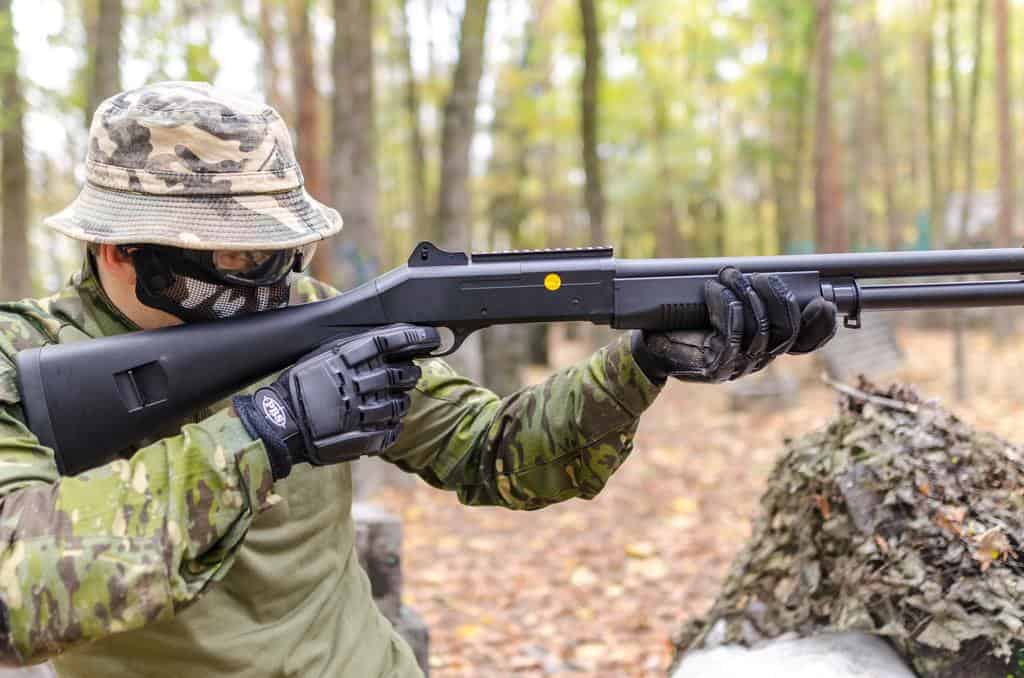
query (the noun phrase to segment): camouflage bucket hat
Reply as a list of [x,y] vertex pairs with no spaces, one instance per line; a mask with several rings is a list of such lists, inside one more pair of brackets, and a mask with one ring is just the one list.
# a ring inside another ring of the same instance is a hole
[[101,104],[93,117],[86,160],[86,183],[77,199],[63,211],[45,220],[47,225],[71,237],[89,242],[113,244],[150,243],[194,249],[278,249],[306,244],[336,234],[343,225],[338,212],[314,200],[303,188],[303,178],[293,151],[288,128],[273,108],[217,91],[205,82],[163,82],[115,95]]

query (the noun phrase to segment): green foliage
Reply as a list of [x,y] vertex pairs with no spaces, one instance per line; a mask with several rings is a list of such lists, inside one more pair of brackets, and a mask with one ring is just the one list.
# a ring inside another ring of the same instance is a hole
[[212,55],[209,42],[203,43],[189,43],[185,45],[185,60],[188,80],[213,82],[216,78],[219,65]]

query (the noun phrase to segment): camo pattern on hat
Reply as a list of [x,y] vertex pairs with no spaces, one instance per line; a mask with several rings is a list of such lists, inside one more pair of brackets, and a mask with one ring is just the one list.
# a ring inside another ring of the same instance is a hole
[[302,174],[295,157],[287,127],[274,109],[215,90],[205,82],[162,82],[113,96],[100,105],[93,117],[86,161],[86,184],[77,199],[61,212],[45,220],[46,224],[69,236],[83,241],[112,244],[151,243],[194,249],[277,249],[305,244],[337,233],[343,225],[338,212],[317,202],[304,190]]

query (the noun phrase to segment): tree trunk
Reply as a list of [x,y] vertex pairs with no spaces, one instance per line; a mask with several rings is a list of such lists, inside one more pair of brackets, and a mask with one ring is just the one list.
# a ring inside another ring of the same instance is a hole
[[475,115],[483,66],[484,39],[489,0],[467,1],[461,24],[459,43],[459,55],[452,81],[451,89],[444,107],[441,147],[441,175],[437,217],[435,227],[438,241],[449,248],[470,249],[471,243],[472,202],[469,188],[470,168],[470,149],[475,130]]
[[590,237],[592,245],[604,245],[608,243],[604,219],[604,197],[600,159],[598,154],[599,134],[599,88],[602,63],[599,21],[594,0],[579,0],[582,19],[582,27],[584,42],[584,71],[581,83],[581,113],[582,151],[585,176],[585,202],[590,228]]
[[[488,173],[493,188],[487,211],[491,228],[491,248],[523,249],[522,224],[529,217],[532,207],[523,191],[529,182],[530,126],[517,114],[523,84],[534,92],[533,85],[537,79],[533,72],[538,30],[550,3],[543,3],[526,23],[523,30],[522,53],[519,59],[504,66],[497,78],[495,115],[491,131],[493,146]],[[546,364],[547,324],[532,325],[509,325],[490,328],[481,333],[484,355],[484,376],[487,386],[501,395],[511,394],[522,386],[521,367],[528,362]]]
[[[303,174],[306,190],[315,198],[322,201],[327,199],[323,165],[320,149],[323,141],[320,114],[320,97],[315,77],[315,68],[313,54],[313,40],[309,17],[309,5],[307,0],[288,0],[288,26],[290,59],[292,68],[293,96],[295,115],[296,155]],[[329,283],[334,280],[334,263],[326,251],[313,259],[312,272],[315,277]]]
[[832,118],[831,82],[833,66],[832,31],[832,0],[816,0],[816,18],[815,71],[817,84],[816,101],[814,205],[817,249],[824,252],[846,250],[848,245],[843,223],[839,175],[838,148],[835,142]]
[[[461,23],[458,60],[453,75],[451,89],[444,107],[441,146],[441,171],[437,217],[435,223],[435,241],[449,249],[472,250],[472,200],[470,190],[470,149],[475,130],[475,115],[483,66],[484,41],[489,0],[467,1]],[[473,334],[452,358],[453,365],[466,376],[479,380],[483,375],[483,351],[479,336]]]
[[0,0],[0,89],[3,105],[0,109],[0,178],[0,275],[0,298],[15,299],[30,296],[32,292],[28,238],[29,218],[28,207],[28,177],[25,154],[23,121],[24,105],[18,75],[18,52],[15,42],[10,0]]
[[345,222],[345,236],[335,249],[335,257],[339,266],[335,276],[347,287],[358,285],[375,276],[378,271],[380,233],[376,233],[377,177],[375,142],[373,47],[373,17],[371,0],[334,0],[335,38],[332,55],[332,70],[334,78],[331,179],[331,200],[342,211]]
[[657,213],[656,232],[657,256],[666,257],[682,257],[686,254],[684,241],[679,229],[680,216],[674,197],[678,183],[669,160],[669,125],[668,104],[664,93],[657,85],[652,85],[651,90],[653,153],[656,166],[658,189],[661,195],[659,208]]
[[[1012,247],[1015,239],[1016,191],[1014,176],[1014,156],[1015,140],[1014,123],[1011,111],[1011,84],[1012,80],[1009,43],[1011,15],[1006,0],[995,0],[993,4],[995,26],[996,90],[996,103],[998,123],[999,187],[998,223],[996,245],[1002,247]],[[1014,309],[999,309],[993,316],[993,335],[997,342],[1001,342],[1014,335],[1017,315]]]
[[[964,247],[968,244],[966,239],[974,188],[975,174],[974,142],[982,66],[983,44],[983,30],[986,0],[977,0],[974,30],[974,51],[969,93],[965,144],[964,148],[965,186],[958,226],[958,247]],[[968,371],[965,341],[965,319],[963,311],[958,310],[953,312],[954,330],[954,396],[959,401],[965,401],[968,396]]]
[[1011,113],[1011,70],[1009,42],[1011,16],[1007,0],[995,0],[993,4],[995,15],[996,66],[997,70],[996,85],[996,100],[998,121],[999,169],[999,203],[998,222],[999,246],[1010,247],[1014,241],[1015,201],[1016,194],[1014,182],[1014,148],[1015,140],[1014,123]]
[[869,26],[870,41],[874,44],[872,51],[872,76],[875,104],[875,131],[877,155],[876,159],[880,168],[884,200],[887,250],[896,250],[902,247],[903,241],[895,199],[895,181],[889,143],[887,111],[887,88],[883,68],[883,57],[884,53],[881,33],[878,18],[877,2]]
[[813,21],[808,21],[806,27],[794,34],[784,31],[774,38],[781,44],[785,44],[794,52],[788,57],[786,88],[773,88],[772,141],[773,150],[769,167],[775,213],[778,247],[781,252],[795,251],[796,244],[811,237],[805,231],[805,218],[801,200],[805,159],[807,116],[807,96],[810,80],[809,73],[815,38]]
[[277,30],[274,20],[278,4],[272,0],[260,0],[259,9],[259,36],[261,48],[261,83],[266,101],[280,113],[286,119],[290,119],[290,110],[285,110],[282,82],[281,68],[277,56]]
[[426,146],[420,118],[420,99],[416,76],[413,66],[409,29],[408,2],[404,2],[398,27],[402,64],[406,80],[405,85],[404,101],[409,122],[409,142],[413,222],[410,229],[415,233],[426,235],[429,223]]
[[985,0],[977,0],[975,16],[973,62],[968,97],[967,123],[964,150],[965,186],[959,219],[958,248],[967,246],[966,238],[975,184],[975,135],[983,59],[983,44],[985,8]]
[[95,37],[91,65],[91,83],[88,93],[88,108],[86,112],[87,124],[91,122],[91,117],[100,103],[121,90],[119,61],[121,50],[121,33],[123,21],[123,9],[121,0],[99,0],[95,24]]
[[935,50],[933,32],[937,10],[936,5],[939,0],[930,0],[928,21],[922,42],[924,52],[926,117],[928,180],[928,202],[930,239],[933,246],[940,246],[945,243],[943,228],[939,223],[940,199],[941,192],[938,163],[937,104],[935,86]]
[[960,106],[958,64],[959,52],[957,43],[956,24],[956,0],[948,0],[947,5],[946,45],[947,57],[947,76],[950,93],[950,126],[946,152],[946,164],[947,178],[945,183],[946,207],[950,204],[950,198],[957,189],[958,177],[956,170],[958,145],[961,137],[960,122],[961,113]]
[[[845,186],[844,222],[848,225],[851,246],[856,249],[863,249],[875,244],[874,211],[868,208],[865,198],[866,191],[862,189],[862,183],[870,174],[870,160],[869,156],[872,132],[870,127],[871,117],[871,108],[865,86],[861,86],[853,97],[852,112],[849,122],[849,134],[844,145],[850,149],[850,171],[846,178],[850,183]],[[864,26],[858,26],[862,34],[864,34]]]

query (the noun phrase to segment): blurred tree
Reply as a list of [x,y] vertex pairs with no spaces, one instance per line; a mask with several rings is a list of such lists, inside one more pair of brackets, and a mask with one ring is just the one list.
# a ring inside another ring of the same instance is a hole
[[926,24],[923,30],[922,48],[924,52],[926,117],[928,170],[928,224],[933,244],[940,245],[946,241],[942,234],[944,229],[940,221],[940,198],[942,194],[938,164],[939,146],[937,124],[937,100],[936,91],[934,30],[938,0],[930,0]]
[[584,68],[581,84],[580,106],[583,166],[585,174],[585,204],[589,222],[590,242],[596,246],[610,243],[605,226],[605,197],[603,187],[601,161],[598,153],[600,104],[599,97],[602,64],[601,47],[601,38],[598,13],[593,0],[579,0],[584,48]]
[[11,0],[0,0],[0,91],[3,103],[0,107],[0,235],[0,297],[6,299],[27,297],[33,293],[28,236],[29,223],[28,176],[24,140],[24,101],[18,74],[19,60],[11,9]]
[[[511,60],[499,71],[494,100],[495,115],[489,132],[494,144],[487,172],[490,197],[487,204],[487,216],[490,226],[489,249],[516,249],[525,247],[522,228],[532,209],[525,192],[529,183],[530,124],[536,123],[535,97],[521,97],[524,90],[536,93],[538,78],[533,69],[537,53],[538,31],[550,2],[541,2],[525,22],[519,56]],[[530,325],[510,325],[494,327],[481,334],[485,383],[498,394],[507,395],[521,387],[520,368],[527,362],[547,364],[547,337],[546,324]]]
[[[316,81],[313,48],[314,43],[310,26],[311,0],[288,0],[288,30],[294,107],[296,120],[293,127],[296,137],[296,155],[303,173],[306,190],[316,199],[323,201],[328,200],[321,150],[323,139],[320,108],[321,98]],[[326,282],[334,282],[333,259],[329,256],[318,256],[313,259],[312,273],[315,277]]]
[[[837,125],[845,128],[846,137],[838,142],[842,147],[848,149],[849,165],[848,171],[842,172],[843,222],[848,230],[850,248],[857,250],[868,249],[875,244],[874,221],[876,216],[870,208],[871,179],[875,168],[870,164],[875,158],[870,157],[875,140],[872,129],[874,104],[869,104],[870,82],[864,77],[863,60],[857,58],[852,68],[847,65],[848,77],[858,85],[852,99],[850,116],[838,116]],[[852,17],[855,23],[850,32],[858,55],[874,48],[868,46],[871,35],[870,19],[863,11]],[[840,79],[844,74],[838,73]]]
[[[1015,136],[1011,105],[1012,66],[1009,59],[1010,54],[1011,16],[1007,0],[995,0],[993,4],[995,29],[996,93],[998,156],[998,192],[999,196],[997,233],[996,244],[1002,247],[1012,247],[1015,239],[1016,195],[1014,164],[1015,160]],[[993,315],[993,334],[997,341],[1003,341],[1014,334],[1017,314],[999,308]]]
[[[957,227],[957,247],[964,247],[968,245],[967,238],[970,212],[974,197],[975,179],[975,136],[982,67],[985,6],[987,0],[976,0],[973,52],[969,85],[968,104],[964,148],[965,185]],[[952,313],[954,325],[954,396],[959,401],[965,401],[968,396],[968,369],[965,342],[965,319],[963,311],[957,310]]]
[[452,249],[465,249],[471,246],[472,201],[469,189],[470,163],[470,148],[475,131],[475,116],[484,61],[484,40],[489,0],[467,0],[461,22],[458,55],[448,96],[445,104],[441,144],[441,171],[435,232],[437,241]]
[[815,238],[818,251],[845,251],[849,246],[843,222],[840,186],[839,150],[834,137],[831,84],[833,67],[832,22],[832,0],[816,0],[815,31],[815,72],[816,86],[815,145],[814,160],[815,170],[814,185]]
[[333,204],[343,211],[345,222],[345,237],[338,240],[333,253],[336,267],[335,277],[345,288],[360,284],[378,274],[381,234],[377,229],[377,180],[373,43],[373,16],[371,0],[334,0],[335,37],[332,54],[332,68],[334,83],[331,165],[330,169],[331,197]]
[[[640,71],[648,84],[650,120],[649,127],[654,169],[654,185],[651,189],[657,194],[653,228],[659,256],[672,257],[684,256],[687,248],[680,229],[683,211],[677,203],[677,189],[680,179],[676,174],[672,154],[673,121],[671,115],[672,89],[679,84],[660,72],[663,68],[671,68],[672,59],[658,58],[660,54],[644,49],[638,49],[638,59]],[[657,26],[650,21],[643,21],[638,27],[638,43],[663,47],[656,42]]]
[[99,0],[95,7],[95,13],[85,12],[85,17],[88,24],[87,33],[91,39],[88,44],[90,49],[88,70],[90,83],[85,114],[86,125],[90,124],[91,118],[99,103],[121,90],[120,68],[123,16],[122,0]]
[[212,52],[212,46],[215,40],[213,28],[220,13],[204,3],[196,3],[192,0],[180,2],[177,24],[180,29],[179,34],[183,44],[186,73],[186,79],[191,81],[214,82],[219,70],[219,65]]
[[965,184],[958,225],[959,227],[958,246],[962,247],[968,245],[965,241],[967,227],[970,222],[970,212],[973,204],[976,179],[975,154],[975,143],[982,69],[983,65],[983,46],[985,7],[986,0],[976,0],[974,31],[974,40],[968,96],[966,126],[963,150],[964,154]]
[[[473,208],[470,187],[470,148],[476,128],[475,123],[480,81],[484,63],[484,41],[489,0],[467,0],[460,27],[458,56],[444,110],[441,144],[441,167],[437,215],[435,225],[436,241],[449,250],[472,250],[472,222]],[[463,374],[478,380],[482,378],[484,369],[481,343],[478,334],[468,339],[458,354],[452,356],[454,363]]]
[[409,32],[409,0],[401,3],[397,29],[401,63],[405,79],[403,99],[409,123],[409,156],[412,210],[412,220],[411,229],[414,233],[426,235],[430,224],[429,219],[426,144],[420,118],[420,103],[419,88],[413,64],[411,42]]
[[811,239],[811,234],[803,230],[806,219],[801,203],[804,176],[807,127],[808,96],[811,68],[810,61],[814,47],[815,29],[813,5],[799,0],[795,2],[779,2],[775,0],[761,0],[757,8],[765,17],[765,38],[773,41],[773,60],[767,65],[763,74],[770,104],[769,113],[771,132],[770,174],[779,249],[785,252],[797,250],[800,243]]
[[998,121],[999,189],[999,245],[1005,247],[1013,246],[1014,240],[1015,202],[1016,193],[1014,179],[1015,145],[1014,121],[1011,113],[1012,69],[1009,57],[1010,53],[1011,16],[1007,0],[995,0],[993,4],[995,29],[996,67],[996,104]]
[[[957,0],[948,0],[946,7],[946,58],[947,80],[949,91],[949,129],[946,147],[946,169],[947,175],[944,187],[945,208],[949,209],[951,196],[958,188],[957,160],[961,135],[960,121],[961,117],[959,87],[959,50],[957,36]],[[956,224],[951,225],[956,229]]]
[[875,143],[884,199],[884,221],[886,237],[885,241],[888,250],[896,250],[902,247],[903,239],[896,202],[895,174],[894,159],[891,154],[888,127],[888,89],[884,72],[885,52],[883,38],[878,17],[879,8],[877,0],[873,7],[869,25],[869,37],[868,48],[871,52],[872,84],[872,95],[874,102],[874,123]]
[[290,119],[290,112],[286,106],[282,89],[282,65],[278,57],[278,46],[276,22],[280,5],[278,0],[259,0],[259,21],[257,34],[260,42],[261,54],[261,86],[266,101],[283,116]]

